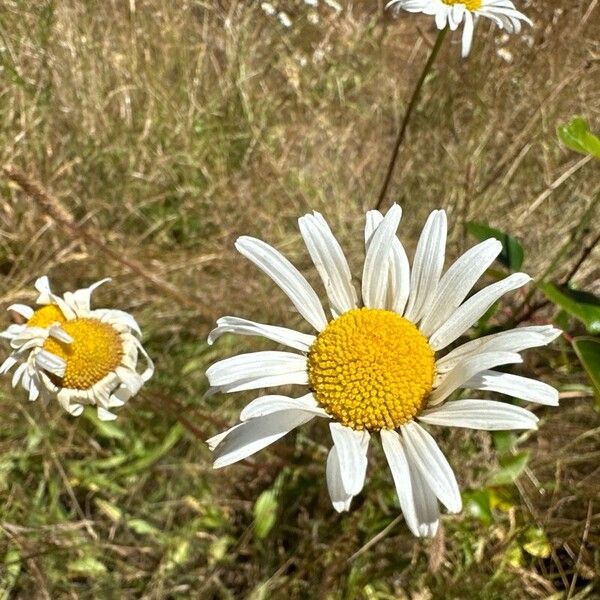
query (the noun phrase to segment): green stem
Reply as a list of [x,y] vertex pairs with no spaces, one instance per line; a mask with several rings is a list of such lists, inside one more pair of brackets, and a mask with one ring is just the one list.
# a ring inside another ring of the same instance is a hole
[[378,197],[378,201],[374,208],[380,209],[383,203],[393,175],[400,148],[404,140],[408,124],[418,100],[425,80],[438,54],[447,32],[447,28],[440,30],[430,54],[416,85],[400,127],[394,146],[384,182]]

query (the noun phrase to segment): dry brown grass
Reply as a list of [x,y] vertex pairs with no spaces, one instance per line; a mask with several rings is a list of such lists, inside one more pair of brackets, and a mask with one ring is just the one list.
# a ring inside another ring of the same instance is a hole
[[[54,409],[25,405],[5,382],[0,390],[0,485],[4,510],[0,549],[5,546],[5,587],[13,597],[386,598],[593,598],[598,570],[599,419],[590,397],[575,392],[558,411],[540,410],[541,432],[523,442],[533,456],[508,509],[488,529],[467,515],[447,520],[445,539],[415,543],[401,525],[349,565],[347,560],[397,516],[387,474],[375,468],[366,494],[352,514],[338,519],[328,506],[322,482],[322,433],[314,428],[257,459],[255,468],[235,467],[226,473],[210,471],[208,453],[194,436],[204,437],[234,420],[239,397],[202,402],[204,366],[216,357],[232,353],[233,340],[208,351],[203,340],[217,316],[234,313],[274,323],[294,318],[268,282],[234,253],[233,242],[243,232],[264,238],[286,252],[301,268],[310,266],[296,229],[296,217],[311,208],[324,212],[355,264],[360,264],[362,214],[375,202],[399,119],[434,35],[429,19],[384,17],[378,2],[348,4],[339,15],[321,2],[318,25],[307,21],[308,8],[300,1],[279,2],[295,23],[288,31],[262,12],[258,3],[138,0],[101,2],[5,0],[0,7],[0,164],[12,163],[46,187],[74,220],[119,256],[112,257],[54,219],[7,177],[0,181],[0,302],[32,301],[32,279],[46,272],[60,289],[71,289],[111,275],[114,283],[98,291],[98,300],[136,313],[159,369],[151,387],[120,413],[118,434],[100,431],[92,420],[72,421]],[[525,271],[540,275],[600,189],[599,167],[558,145],[554,129],[576,114],[584,114],[597,131],[600,120],[600,7],[596,0],[526,2],[537,28],[508,40],[481,22],[471,59],[460,61],[456,36],[442,51],[409,131],[389,197],[404,206],[402,233],[410,252],[428,211],[446,207],[452,227],[449,258],[471,243],[461,225],[470,219],[486,221],[520,238],[526,250]],[[447,440],[464,487],[479,489],[496,463],[488,435],[458,434]],[[282,502],[275,532],[264,541],[253,538],[252,501],[277,478],[283,463]],[[533,357],[527,368],[559,384],[583,384],[585,378],[566,348]],[[553,549],[550,557],[513,559],[515,542],[530,523],[544,529]],[[597,252],[580,268],[575,281],[588,287],[598,284]],[[141,533],[130,524],[135,517],[151,523],[157,531]],[[559,263],[558,277],[578,258],[577,247]],[[117,257],[142,264],[151,277],[138,273]],[[157,281],[173,287],[190,302],[175,299]],[[513,54],[510,65],[496,53],[499,46]],[[257,346],[244,340],[236,349]]]

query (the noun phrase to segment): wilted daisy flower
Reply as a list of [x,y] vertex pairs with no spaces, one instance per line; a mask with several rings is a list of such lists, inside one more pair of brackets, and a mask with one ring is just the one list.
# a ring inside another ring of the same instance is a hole
[[[87,288],[65,293],[63,298],[51,292],[47,276],[36,280],[35,286],[39,294],[36,309],[22,304],[14,304],[7,309],[26,319],[26,323],[10,325],[0,336],[9,340],[13,351],[0,367],[0,374],[5,374],[16,366],[12,379],[13,388],[20,383],[27,392],[29,399],[56,397],[63,408],[72,415],[79,416],[86,404],[96,405],[99,419],[112,420],[117,417],[108,409],[119,407],[132,397],[153,374],[154,368],[151,360],[138,339],[141,334],[138,324],[132,316],[120,310],[90,308],[90,297],[94,289],[110,279],[104,279]],[[136,370],[140,352],[146,361],[146,368],[141,374]]]
[[353,496],[361,491],[365,478],[370,437],[379,434],[407,524],[416,536],[434,535],[439,521],[438,499],[451,512],[461,511],[461,498],[454,473],[435,441],[420,423],[491,430],[534,429],[538,419],[527,409],[497,401],[474,399],[446,400],[459,388],[494,391],[533,402],[557,406],[559,393],[553,388],[538,381],[494,370],[497,366],[522,362],[519,351],[551,342],[561,333],[551,326],[522,327],[470,341],[450,351],[443,352],[464,333],[505,293],[520,287],[531,279],[524,273],[513,274],[464,299],[501,250],[501,242],[491,238],[470,249],[442,275],[445,254],[446,212],[437,209],[429,216],[418,243],[412,267],[396,234],[401,215],[401,208],[395,204],[384,217],[377,211],[367,213],[365,233],[366,253],[362,276],[362,301],[356,293],[349,268],[341,248],[320,213],[308,214],[299,220],[301,234],[324,285],[333,317],[328,320],[318,297],[301,273],[275,249],[260,240],[245,236],[237,239],[236,248],[276,282],[298,311],[317,332],[313,335],[230,316],[219,319],[209,338],[209,343],[226,333],[263,336],[295,351],[266,351],[243,354],[217,362],[206,371],[212,390],[226,393],[293,384],[308,386],[308,393],[298,398],[276,395],[259,396],[242,410],[239,424],[207,441],[216,454],[215,469],[248,457],[314,417],[328,418],[333,444],[327,459],[326,474],[329,493],[335,510],[348,510]]
[[521,20],[532,26],[530,19],[516,9],[511,0],[392,0],[385,6],[398,12],[402,10],[415,13],[419,12],[434,16],[437,28],[441,30],[447,27],[454,32],[463,22],[462,49],[462,56],[467,57],[470,52],[473,37],[474,25],[480,16],[488,18],[496,24],[499,28],[504,29],[509,33],[519,33],[521,29]]

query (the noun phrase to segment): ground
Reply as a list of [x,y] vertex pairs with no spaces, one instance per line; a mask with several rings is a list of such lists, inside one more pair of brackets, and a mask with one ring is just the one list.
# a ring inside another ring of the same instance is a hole
[[[299,0],[273,3],[292,20],[289,29],[256,2],[131,0],[102,2],[5,0],[0,7],[0,164],[12,164],[43,186],[51,200],[29,195],[12,179],[0,177],[0,306],[34,301],[34,278],[47,273],[58,290],[76,289],[108,276],[114,280],[96,292],[96,305],[121,308],[136,315],[157,368],[153,381],[108,424],[99,422],[91,409],[75,420],[53,404],[28,403],[6,378],[0,383],[0,592],[3,598],[221,598],[275,599],[594,598],[600,596],[599,413],[588,382],[566,338],[527,356],[523,371],[555,385],[561,390],[561,408],[539,407],[540,431],[516,436],[439,429],[439,441],[456,470],[466,507],[462,514],[446,516],[435,540],[415,540],[404,525],[381,450],[371,453],[367,486],[346,515],[331,510],[323,472],[330,434],[320,423],[308,426],[242,464],[214,472],[204,440],[234,423],[249,394],[206,397],[205,368],[217,358],[269,346],[255,339],[226,336],[209,348],[205,339],[218,316],[231,314],[291,327],[300,323],[281,293],[233,249],[240,234],[259,236],[281,249],[315,282],[297,227],[297,217],[312,209],[324,213],[359,274],[364,212],[375,205],[400,120],[436,33],[428,17],[385,15],[382,2],[343,3],[341,12],[324,0],[315,8]],[[597,0],[534,0],[518,3],[536,26],[510,38],[482,19],[469,60],[460,60],[460,35],[450,35],[425,85],[387,198],[405,209],[400,233],[411,256],[423,221],[432,208],[446,208],[450,224],[448,262],[475,242],[465,225],[474,219],[515,235],[525,249],[524,269],[533,276],[561,280],[572,269],[594,228],[594,214],[582,218],[600,189],[599,164],[560,145],[555,129],[579,113],[600,131],[600,7]],[[593,290],[598,284],[598,254],[592,254],[577,270],[572,283]],[[509,322],[525,297],[516,293],[502,304],[489,326]],[[528,322],[549,322],[558,312],[548,305],[530,314]]]

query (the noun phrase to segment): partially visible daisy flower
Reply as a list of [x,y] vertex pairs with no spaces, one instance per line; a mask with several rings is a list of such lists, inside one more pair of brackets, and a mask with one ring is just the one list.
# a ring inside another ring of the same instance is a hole
[[490,19],[501,29],[505,30],[509,33],[519,33],[521,29],[521,20],[531,26],[532,22],[527,16],[518,11],[511,0],[391,0],[385,8],[391,8],[397,13],[401,10],[415,13],[419,12],[434,16],[437,28],[441,30],[447,27],[454,32],[463,22],[462,49],[462,58],[467,57],[470,52],[473,37],[474,25],[480,16]]
[[[110,279],[105,279],[85,288],[59,296],[51,292],[48,278],[43,276],[34,284],[39,293],[35,309],[23,304],[13,304],[8,309],[24,318],[26,323],[10,325],[0,336],[9,340],[12,352],[0,367],[0,376],[16,366],[12,379],[13,388],[20,384],[27,391],[29,400],[56,397],[62,407],[74,416],[80,415],[85,404],[96,405],[99,419],[112,420],[117,417],[108,409],[119,407],[136,394],[153,373],[153,363],[138,339],[141,332],[135,319],[124,311],[108,309],[90,309],[91,292]],[[137,369],[139,354],[146,360],[146,369],[140,374]]]
[[307,386],[307,393],[299,397],[264,395],[250,402],[241,412],[240,423],[208,440],[217,468],[245,459],[315,417],[328,419],[333,444],[326,462],[326,478],[331,501],[337,512],[348,510],[353,497],[362,491],[366,474],[368,445],[373,434],[380,438],[408,527],[417,536],[434,536],[439,522],[438,500],[451,512],[461,511],[461,497],[454,473],[431,434],[421,424],[490,430],[535,429],[538,419],[531,411],[509,403],[472,398],[447,401],[459,389],[494,391],[527,401],[556,406],[559,394],[553,387],[536,380],[495,370],[498,366],[522,362],[520,351],[549,343],[561,333],[550,325],[523,327],[472,340],[447,351],[501,296],[526,284],[530,279],[525,273],[515,273],[466,297],[503,248],[499,240],[489,239],[468,250],[442,276],[447,228],[445,211],[437,210],[431,213],[420,236],[412,267],[396,234],[402,209],[395,204],[384,217],[377,210],[367,213],[365,233],[366,253],[362,275],[361,296],[357,294],[346,258],[325,220],[318,212],[299,218],[300,231],[325,288],[332,316],[328,319],[317,294],[300,272],[274,248],[257,239],[244,236],[238,239],[235,247],[280,287],[317,334],[309,334],[231,316],[221,318],[209,336],[209,344],[225,333],[261,336],[288,347],[293,351],[265,351],[242,354],[217,362],[206,371],[212,392],[228,393],[284,385]]

